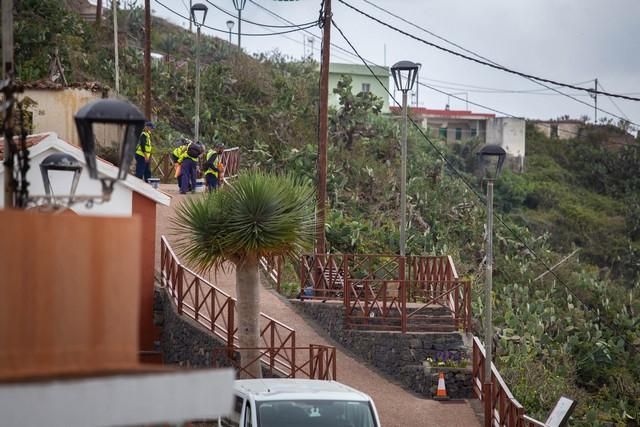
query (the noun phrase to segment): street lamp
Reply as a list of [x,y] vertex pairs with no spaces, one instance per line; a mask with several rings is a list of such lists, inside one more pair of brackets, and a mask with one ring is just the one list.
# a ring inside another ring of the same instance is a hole
[[195,142],[199,143],[199,124],[200,90],[200,42],[201,28],[205,21],[208,9],[207,6],[201,3],[192,4],[191,11],[191,18],[197,28],[196,47],[196,88],[195,111],[194,136]]
[[403,129],[401,151],[401,208],[400,237],[400,256],[405,257],[406,227],[406,198],[407,138],[407,92],[413,88],[418,73],[419,65],[410,61],[400,61],[393,65],[391,69],[396,89],[402,91],[403,119]]
[[233,3],[235,8],[238,12],[238,48],[240,51],[241,47],[241,14],[243,9],[244,9],[246,2],[246,0],[233,0]]
[[492,408],[492,384],[491,377],[492,355],[492,339],[493,335],[492,318],[492,280],[493,258],[493,185],[500,173],[506,156],[505,150],[498,145],[489,144],[483,147],[478,153],[483,165],[484,173],[484,178],[487,182],[487,202],[486,261],[485,278],[486,282],[485,291],[485,355],[483,393],[485,401],[485,426],[490,426],[492,418],[491,414]]
[[229,41],[230,45],[232,42],[231,37],[233,27],[235,23],[231,20],[227,20],[226,23],[227,26],[229,31]]
[[123,140],[120,145],[120,161],[118,174],[116,179],[106,178],[101,178],[104,201],[109,200],[115,181],[126,179],[138,139],[144,128],[145,118],[138,108],[126,101],[115,99],[101,99],[87,104],[78,111],[75,116],[75,121],[82,149],[84,153],[89,175],[93,179],[98,179],[98,175],[95,150],[96,142],[94,130],[94,124],[117,126],[125,126]]
[[49,172],[72,172],[73,176],[68,194],[69,196],[69,204],[72,204],[82,170],[82,166],[76,158],[66,153],[55,153],[46,157],[39,165],[44,185],[46,196],[55,196],[51,182]]

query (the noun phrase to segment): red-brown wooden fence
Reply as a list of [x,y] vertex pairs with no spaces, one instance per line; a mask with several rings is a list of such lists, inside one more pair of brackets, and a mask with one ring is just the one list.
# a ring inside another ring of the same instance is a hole
[[473,341],[472,376],[473,388],[476,395],[485,405],[489,403],[492,420],[490,425],[500,427],[545,427],[545,423],[536,420],[525,415],[523,406],[515,399],[510,391],[493,363],[491,365],[492,379],[492,391],[488,401],[483,392],[483,386],[485,379],[485,350],[478,337],[474,336]]
[[[160,179],[162,183],[170,182],[174,177],[174,165],[171,159],[171,153],[166,152],[158,156],[152,156],[151,165],[151,175]],[[232,178],[237,176],[239,167],[239,147],[232,147],[234,148],[224,149],[222,156],[222,162],[225,167],[224,174],[224,178]]]
[[438,257],[402,257],[394,255],[340,254],[316,254],[302,256],[300,264],[301,292],[301,299],[342,300],[345,307],[348,327],[372,329],[408,331],[410,318],[421,316],[431,308],[439,306],[447,308],[451,314],[451,324],[457,329],[469,330],[471,322],[471,282],[459,279],[451,257],[446,256]]
[[[242,361],[236,349],[226,348],[216,348],[213,352],[214,365],[220,359],[220,355],[226,356],[230,352],[234,353],[230,360],[236,371],[251,375],[250,366],[261,360],[264,374],[269,377],[274,376],[288,378],[302,377],[311,379],[326,380],[336,380],[336,351],[334,346],[312,345],[308,347],[261,347],[253,349],[242,349],[246,350],[259,350],[259,356],[252,360]],[[277,356],[284,350],[293,356],[293,363],[283,366]]]
[[[232,356],[231,348],[238,349],[237,327],[235,306],[236,300],[201,276],[181,264],[168,242],[165,236],[161,236],[161,283],[166,289],[176,306],[178,313],[192,319],[221,339],[227,344],[230,356]],[[292,328],[260,312],[261,347],[267,351],[261,361],[268,366],[286,377],[290,372],[315,373],[312,369],[305,369],[306,364],[311,363],[310,359],[301,365],[296,363],[295,352],[301,350],[296,347],[295,332]],[[335,366],[329,365],[335,378]],[[333,358],[329,358],[332,364],[335,365],[335,352]]]

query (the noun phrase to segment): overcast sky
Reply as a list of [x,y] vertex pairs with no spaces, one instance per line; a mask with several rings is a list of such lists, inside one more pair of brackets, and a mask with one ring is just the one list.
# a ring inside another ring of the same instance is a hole
[[[461,50],[410,24],[415,24],[439,36],[511,69],[562,82],[592,87],[597,76],[602,90],[640,97],[640,0],[614,0],[607,2],[594,0],[343,0],[355,7],[419,37],[456,51]],[[332,0],[334,20],[364,58],[377,65],[389,65],[404,59],[421,63],[420,82],[469,100],[468,110],[481,112],[489,110],[470,103],[475,102],[514,116],[545,119],[568,115],[575,118],[585,115],[594,120],[593,100],[588,94],[569,89],[559,89],[590,105],[585,105],[553,92],[531,81],[458,58],[393,31],[348,8],[337,0]],[[307,31],[264,37],[248,36],[253,33],[263,34],[283,29],[266,28],[242,22],[242,47],[248,53],[279,51],[295,60],[311,53],[310,35],[318,35],[313,44],[313,57],[319,61],[321,31],[317,26]],[[321,0],[282,1],[268,0],[248,0],[242,15],[244,19],[270,25],[286,25],[275,14],[299,24],[317,21]],[[598,96],[598,107],[640,125],[640,102]],[[450,109],[467,109],[466,102],[420,86],[419,106],[443,109],[449,100]],[[344,51],[353,52],[337,30],[332,28],[332,62],[361,63],[358,58]],[[210,5],[206,25],[226,30],[226,21],[233,18]],[[188,21],[172,14],[155,0],[151,0],[153,13],[188,27]],[[158,0],[186,16],[189,0]],[[232,0],[210,0],[213,4],[236,15]],[[374,4],[404,18],[411,23],[403,22],[378,9]],[[226,34],[204,29],[209,34],[228,39]],[[237,22],[233,28],[233,42],[237,43]],[[503,93],[506,91],[535,91],[531,93]],[[604,112],[598,112],[598,117],[609,116]]]

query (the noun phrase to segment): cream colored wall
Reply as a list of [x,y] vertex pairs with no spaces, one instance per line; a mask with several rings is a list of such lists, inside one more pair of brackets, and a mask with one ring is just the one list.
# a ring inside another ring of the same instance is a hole
[[88,102],[101,98],[101,93],[83,89],[43,90],[27,89],[24,93],[23,97],[29,97],[38,104],[31,108],[33,115],[34,133],[54,132],[58,134],[59,138],[76,146],[79,146],[79,141],[74,121],[74,116],[76,112]]

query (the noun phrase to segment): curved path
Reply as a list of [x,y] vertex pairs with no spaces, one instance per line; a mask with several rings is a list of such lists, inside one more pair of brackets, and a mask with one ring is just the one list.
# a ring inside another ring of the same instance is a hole
[[[373,398],[381,418],[381,423],[385,427],[451,426],[472,427],[481,425],[468,401],[451,401],[444,403],[422,398],[393,383],[347,353],[336,343],[328,339],[326,334],[319,333],[316,328],[295,312],[289,303],[264,285],[261,289],[261,311],[296,330],[296,345],[324,344],[337,346],[337,380],[369,394]],[[167,235],[170,241],[169,230],[169,219],[173,211],[185,197],[195,197],[190,195],[184,196],[178,195],[175,186],[162,185],[162,189],[173,197],[171,207],[158,206],[157,219],[157,230],[156,267],[159,271],[160,235]],[[235,297],[235,276],[233,271],[211,277],[216,286]]]

